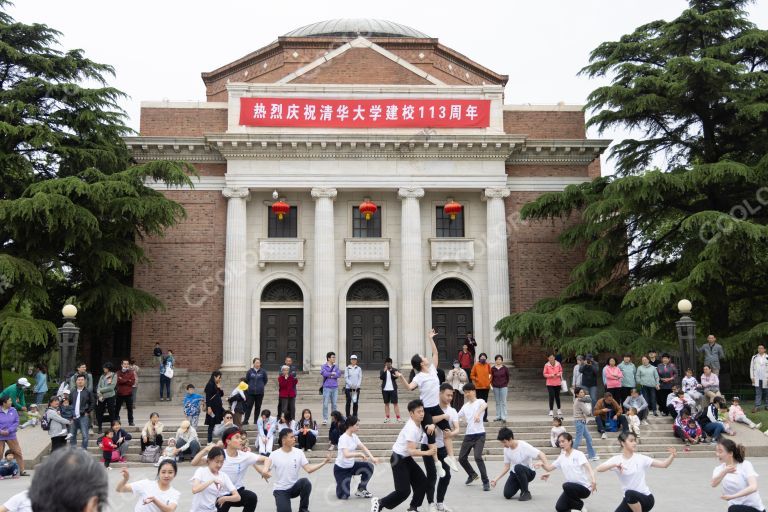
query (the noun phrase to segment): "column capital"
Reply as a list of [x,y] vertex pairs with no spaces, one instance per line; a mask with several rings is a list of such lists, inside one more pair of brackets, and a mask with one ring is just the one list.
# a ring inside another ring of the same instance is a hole
[[250,196],[250,192],[248,188],[243,188],[237,187],[233,188],[227,187],[222,190],[222,194],[229,199],[235,198],[248,200]]
[[400,188],[398,191],[398,195],[400,199],[410,199],[408,198],[419,199],[424,197],[425,193],[424,188]]
[[323,198],[327,198],[332,200],[336,198],[337,194],[337,189],[333,188],[311,188],[311,194],[312,198],[316,199]]
[[496,187],[492,188],[488,188],[483,191],[483,199],[502,199],[508,197],[510,194],[510,190],[505,187]]

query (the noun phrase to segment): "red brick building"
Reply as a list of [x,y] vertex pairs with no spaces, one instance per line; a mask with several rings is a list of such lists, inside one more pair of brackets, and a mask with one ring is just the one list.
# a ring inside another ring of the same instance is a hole
[[[608,141],[586,139],[583,110],[575,106],[518,106],[505,104],[503,89],[508,79],[415,29],[380,20],[332,20],[303,27],[238,60],[202,74],[207,102],[145,102],[141,109],[140,136],[126,139],[137,162],[165,159],[190,161],[201,174],[194,190],[168,190],[161,184],[153,184],[186,208],[187,218],[164,236],[143,242],[150,263],[136,268],[134,285],[161,298],[167,310],[134,318],[130,351],[140,364],[148,362],[155,342],[174,350],[179,366],[197,370],[246,367],[254,356],[273,367],[289,353],[304,369],[317,368],[332,350],[343,360],[355,353],[363,366],[379,366],[389,356],[399,365],[425,349],[425,333],[432,325],[438,330],[441,360],[453,359],[468,331],[473,331],[482,351],[502,354],[520,367],[542,365],[539,351],[496,343],[493,324],[511,311],[523,311],[539,299],[560,292],[580,254],[564,253],[557,242],[559,223],[520,223],[519,208],[542,193],[600,176],[599,157]],[[274,205],[278,202],[288,206],[281,219]]]

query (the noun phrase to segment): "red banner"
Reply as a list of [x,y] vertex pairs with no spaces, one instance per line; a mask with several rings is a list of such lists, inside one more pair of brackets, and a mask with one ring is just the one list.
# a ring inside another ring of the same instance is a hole
[[241,98],[240,125],[249,126],[277,127],[346,128],[487,128],[490,124],[490,100],[426,99],[358,99],[288,98],[253,98]]

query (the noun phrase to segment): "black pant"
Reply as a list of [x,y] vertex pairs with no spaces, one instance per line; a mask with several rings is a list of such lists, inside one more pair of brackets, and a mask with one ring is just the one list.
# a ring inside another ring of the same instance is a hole
[[504,487],[503,494],[506,499],[510,499],[519,491],[522,493],[528,492],[528,484],[534,479],[536,474],[535,471],[524,465],[518,464],[511,471]]
[[[451,477],[451,468],[443,461],[447,456],[447,451],[445,447],[441,447],[437,449],[438,458],[445,472],[445,477],[437,479],[437,472],[433,457],[423,457],[423,461],[426,472],[427,481],[426,486],[426,497],[429,504],[435,503],[435,489],[437,483],[437,490],[436,503],[443,503]],[[411,502],[412,508],[416,508],[422,504],[416,504]],[[421,450],[428,450],[428,445],[422,445]]]
[[662,413],[666,415],[668,414],[667,401],[668,396],[671,392],[671,389],[666,389],[662,388],[657,391],[657,404],[659,409]]
[[129,425],[134,425],[133,406],[133,402],[132,395],[122,396],[118,394],[116,401],[116,409],[115,418],[120,420],[120,413],[123,403],[126,403],[128,421]]
[[112,458],[112,451],[102,451],[102,457],[104,461],[104,466],[108,469]]
[[563,492],[556,503],[555,507],[557,512],[567,512],[571,510],[581,510],[584,504],[582,500],[589,497],[591,493],[590,489],[587,488],[580,484],[569,482],[562,484]]
[[305,435],[300,432],[297,436],[299,448],[304,449],[312,449],[316,443],[316,438],[313,433],[309,432]]
[[351,492],[350,488],[353,476],[361,475],[361,479],[357,489],[366,491],[368,483],[373,475],[374,471],[373,464],[367,462],[355,461],[351,468],[342,468],[337,465],[333,465],[333,472],[336,483],[336,495],[338,499],[349,499]]
[[728,507],[727,512],[765,512],[765,509],[756,509],[756,508],[744,505],[732,505]]
[[348,388],[345,388],[346,403],[345,407],[346,417],[350,417],[350,409],[352,410],[352,414],[356,416],[358,415],[359,397],[359,388],[357,391],[358,395],[357,396],[358,400],[353,403],[352,398],[352,390]]
[[277,512],[291,512],[291,499],[300,497],[299,511],[307,511],[309,508],[309,498],[312,488],[311,482],[306,478],[300,478],[290,489],[284,490],[276,490],[272,492],[275,499]]
[[486,433],[470,434],[464,436],[460,450],[459,459],[459,463],[469,476],[477,475],[468,460],[469,452],[474,450],[474,457],[480,473],[482,483],[485,484],[489,482],[484,462],[482,457],[486,438]]
[[103,401],[97,403],[95,408],[96,422],[99,433],[102,431],[102,420],[105,410],[107,413],[109,418],[109,422],[116,418],[116,397],[105,398]]
[[56,450],[58,449],[66,446],[66,437],[67,436],[63,435],[62,436],[58,436],[54,437],[51,438],[51,453]]
[[631,392],[631,391],[636,388],[628,387],[621,387],[620,389],[619,387],[620,397],[620,398],[616,400],[621,404],[623,405],[624,401],[630,396]]
[[264,396],[262,392],[262,394],[246,394],[245,412],[243,422],[248,424],[252,409],[254,413],[254,424],[259,417]]
[[626,491],[622,502],[614,512],[632,512],[628,504],[640,503],[642,512],[647,512],[651,510],[656,502],[652,494],[646,495],[636,491],[630,490]]
[[284,412],[289,413],[292,419],[296,419],[295,412],[295,403],[296,397],[290,398],[279,398],[278,407],[278,411],[277,418],[279,418],[281,413]]
[[146,447],[150,445],[154,445],[162,447],[163,443],[163,438],[161,434],[157,434],[154,439],[149,438],[147,443],[144,442],[143,436],[141,436],[140,451],[143,453]]
[[553,404],[557,404],[557,409],[561,409],[560,394],[561,388],[558,384],[558,386],[547,386],[549,403],[549,408],[551,412],[553,409]]
[[[619,415],[617,421],[619,426],[622,432],[628,432],[628,421],[624,415]],[[602,416],[596,416],[595,419],[598,432],[602,434],[606,432],[605,425],[605,420],[603,420]]]
[[[433,420],[433,416],[445,415],[444,411],[438,405],[428,408],[425,407],[425,411],[424,418],[421,423],[422,428],[426,428],[427,425],[434,424]],[[435,429],[446,430],[450,430],[451,427],[447,419],[444,418],[435,425]],[[430,434],[425,431],[428,439],[428,444],[435,444],[435,433]]]
[[380,510],[387,509],[392,510],[405,501],[409,497],[412,488],[414,496],[413,501],[417,503],[422,503],[426,492],[426,476],[412,457],[406,457],[393,453],[390,459],[395,490],[379,500]]
[[[476,389],[476,397],[482,399],[488,404],[488,400],[490,389]],[[487,420],[488,408],[486,408],[484,412],[483,419],[484,423],[485,422],[489,421]]]
[[228,512],[231,507],[242,507],[244,512],[254,512],[256,508],[258,499],[256,494],[252,491],[247,490],[243,487],[238,489],[238,493],[240,496],[240,500],[236,502],[227,502],[220,507],[216,507],[218,512]]

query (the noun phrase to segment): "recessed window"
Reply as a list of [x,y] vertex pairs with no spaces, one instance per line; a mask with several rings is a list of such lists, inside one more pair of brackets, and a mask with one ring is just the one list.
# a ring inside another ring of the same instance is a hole
[[376,212],[372,214],[370,219],[366,220],[365,215],[360,212],[359,207],[355,206],[352,212],[352,234],[353,238],[380,238],[382,235],[381,219],[382,209],[379,205]]
[[272,210],[270,206],[268,206],[268,238],[297,238],[297,206],[291,206],[288,214],[284,215],[282,220],[279,220],[277,215]]
[[455,216],[455,219],[451,219],[450,215],[445,213],[442,206],[438,206],[436,209],[436,237],[440,238],[447,237],[464,237],[464,221],[463,210]]

